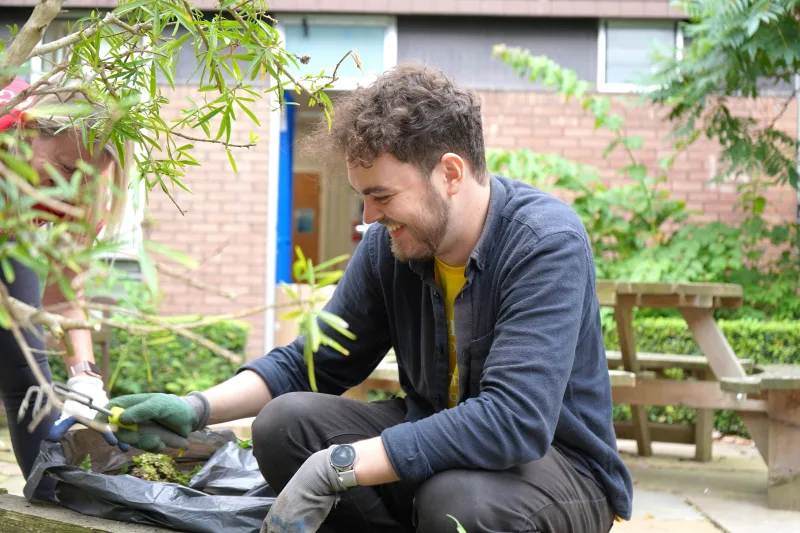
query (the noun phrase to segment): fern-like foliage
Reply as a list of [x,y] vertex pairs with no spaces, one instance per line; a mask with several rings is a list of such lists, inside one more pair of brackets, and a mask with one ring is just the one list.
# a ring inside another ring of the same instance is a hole
[[[790,108],[789,104],[796,96],[795,76],[800,72],[800,0],[684,0],[677,3],[691,19],[683,27],[685,45],[681,56],[660,58],[652,83],[656,88],[647,95],[650,99],[669,108],[677,137],[690,144],[702,134],[719,142],[723,149],[718,177],[743,174],[765,178],[768,182],[798,186],[797,154],[798,141],[776,127],[777,119]],[[776,94],[780,102],[772,117],[759,121],[731,110],[730,97],[755,97]]]

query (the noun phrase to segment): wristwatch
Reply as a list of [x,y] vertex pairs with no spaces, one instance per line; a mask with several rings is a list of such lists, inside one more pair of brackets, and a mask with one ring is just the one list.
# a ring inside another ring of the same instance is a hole
[[84,372],[90,376],[98,378],[102,378],[101,370],[97,365],[89,361],[82,361],[78,363],[69,367],[68,372],[70,377],[76,376],[79,373]]
[[337,471],[339,478],[346,488],[357,486],[354,467],[358,456],[355,448],[349,444],[342,444],[335,447],[330,456],[330,465]]

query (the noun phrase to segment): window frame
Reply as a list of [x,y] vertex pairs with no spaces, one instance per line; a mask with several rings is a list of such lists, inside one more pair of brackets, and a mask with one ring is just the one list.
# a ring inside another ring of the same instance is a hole
[[607,54],[607,27],[609,22],[623,22],[640,26],[645,28],[654,22],[669,21],[673,22],[675,26],[675,43],[676,55],[679,60],[682,56],[684,41],[683,28],[680,19],[631,19],[603,18],[598,20],[597,79],[597,88],[599,92],[618,93],[635,93],[644,92],[654,87],[632,83],[606,82]]
[[[384,28],[383,54],[383,70],[389,70],[397,65],[398,53],[397,16],[349,15],[327,14],[323,15],[311,14],[284,14],[277,17],[278,21],[275,27],[282,43],[286,47],[286,38],[285,25],[301,24],[304,18],[309,25],[317,24],[351,26],[372,26]],[[331,85],[330,90],[339,91],[354,91],[359,85],[364,86],[371,84],[374,80],[375,76],[362,76],[358,77],[340,77],[338,81]],[[353,61],[349,56],[345,61]]]

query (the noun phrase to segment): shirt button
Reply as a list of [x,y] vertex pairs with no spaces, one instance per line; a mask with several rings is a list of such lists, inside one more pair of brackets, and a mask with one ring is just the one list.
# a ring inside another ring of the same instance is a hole
[[437,404],[441,403],[441,396],[440,394],[436,394],[434,399]]
[[443,353],[443,349],[441,345],[439,346],[437,346],[436,349],[437,354],[440,355]]

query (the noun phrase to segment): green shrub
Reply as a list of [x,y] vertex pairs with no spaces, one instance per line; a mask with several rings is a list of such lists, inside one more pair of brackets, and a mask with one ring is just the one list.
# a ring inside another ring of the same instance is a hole
[[[112,387],[110,396],[148,392],[166,392],[182,395],[194,390],[204,390],[228,379],[245,360],[245,349],[250,326],[244,322],[234,321],[223,321],[193,328],[193,332],[241,356],[241,362],[234,363],[189,339],[172,334],[158,333],[144,337],[132,335],[125,330],[113,329],[110,353]],[[66,381],[64,365],[60,358],[51,356],[50,365],[56,380]],[[95,357],[99,366],[102,356],[101,346],[95,345]]]
[[[752,359],[755,364],[800,364],[800,324],[793,321],[764,322],[755,320],[719,320],[719,326],[737,356],[741,358]],[[636,320],[634,324],[638,351],[669,354],[700,355],[701,352],[684,319],[662,318],[645,318]],[[694,423],[695,409],[686,407],[649,407],[649,419],[654,422],[677,423]],[[715,414],[715,428],[723,433],[747,436],[744,426],[736,413],[728,410],[718,410]],[[612,321],[608,321],[604,330],[604,339],[607,350],[619,350],[619,342],[616,328]],[[616,405],[614,412],[615,420],[630,420],[630,408],[626,405]],[[680,371],[672,371],[668,377],[682,378]]]

